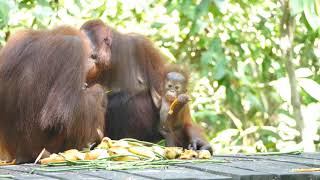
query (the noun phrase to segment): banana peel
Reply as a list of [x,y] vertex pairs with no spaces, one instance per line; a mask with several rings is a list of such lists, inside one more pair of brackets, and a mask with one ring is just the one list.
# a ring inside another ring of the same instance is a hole
[[109,149],[110,155],[115,156],[121,156],[119,157],[114,158],[115,161],[128,161],[139,160],[141,159],[134,154],[128,151],[128,149],[121,147],[113,147]]
[[82,153],[75,149],[71,149],[59,154],[52,154],[47,158],[42,159],[39,161],[41,165],[42,164],[55,163],[69,161],[83,160],[85,156],[84,153]]
[[101,142],[97,147],[97,148],[104,149],[109,149],[112,145],[112,140],[110,138],[106,137],[104,137]]
[[179,159],[188,159],[186,160],[192,159],[198,157],[198,153],[196,151],[190,150],[186,150],[180,155]]
[[16,164],[16,160],[15,159],[10,162],[4,161],[0,161],[0,166],[14,165]]
[[63,153],[60,154],[67,160],[70,161],[83,160],[80,158],[84,157],[82,153],[75,149],[70,149],[72,150],[68,150]]
[[120,157],[114,158],[114,160],[119,161],[131,161],[140,160],[140,158],[133,156],[124,156]]
[[110,157],[110,156],[107,150],[105,149],[95,149],[91,151],[86,153],[84,159],[85,160],[93,160],[106,158]]
[[129,144],[127,141],[121,140],[117,140],[119,141],[112,141],[112,145],[111,143],[110,147],[117,147],[128,148],[132,146],[130,145]]
[[137,155],[142,156],[149,158],[154,158],[152,159],[156,158],[156,156],[154,152],[148,147],[140,146],[135,146],[131,147],[127,150],[130,152]]
[[195,158],[204,159],[211,159],[211,153],[207,150],[194,151],[192,150],[185,150],[180,147],[163,147],[155,145],[151,146],[145,145],[142,143],[136,142],[132,142],[128,140],[112,140],[108,137],[104,137],[99,145],[93,150],[86,152],[81,152],[76,149],[71,149],[61,153],[57,154],[51,154],[48,158],[44,158],[39,161],[42,164],[56,163],[69,161],[86,160],[94,160],[106,158],[111,158],[111,160],[120,161],[132,161],[144,159],[159,159],[159,155],[168,159],[191,159]]
[[64,162],[66,161],[64,157],[60,155],[56,154],[52,154],[47,158],[42,159],[38,162],[40,162],[40,164],[44,164],[55,163]]
[[111,156],[112,155],[126,155],[131,154],[131,152],[130,154],[127,148],[119,147],[112,147],[109,149],[108,150]]
[[180,156],[183,152],[183,148],[179,147],[167,147],[163,150],[165,150],[165,157],[168,159],[174,159]]
[[159,154],[159,155],[164,157],[165,155],[165,149],[158,146],[152,146],[152,151],[158,154]]

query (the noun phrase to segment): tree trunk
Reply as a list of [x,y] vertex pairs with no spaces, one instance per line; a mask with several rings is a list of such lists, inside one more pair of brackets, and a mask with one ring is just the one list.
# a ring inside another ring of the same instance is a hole
[[291,102],[293,113],[293,117],[296,121],[297,125],[297,129],[298,129],[301,135],[304,150],[308,151],[312,151],[314,148],[314,144],[312,138],[309,137],[307,132],[305,128],[305,123],[301,112],[301,108],[300,95],[298,91],[297,85],[297,81],[295,73],[295,69],[294,65],[292,61],[293,53],[293,41],[294,37],[295,21],[294,17],[290,13],[290,9],[289,0],[281,0],[283,15],[281,21],[280,27],[281,35],[281,42],[280,46],[281,48],[290,85],[291,93]]

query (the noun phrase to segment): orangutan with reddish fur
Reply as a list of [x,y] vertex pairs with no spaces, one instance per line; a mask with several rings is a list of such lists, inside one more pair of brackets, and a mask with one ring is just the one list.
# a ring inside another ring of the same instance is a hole
[[[203,130],[192,122],[192,118],[190,113],[190,109],[188,103],[190,99],[189,95],[187,94],[188,80],[189,79],[187,73],[183,69],[176,66],[171,65],[166,67],[163,80],[163,93],[161,96],[160,121],[160,133],[165,137],[166,146],[177,146],[196,150],[201,149],[205,149],[212,150],[208,142],[204,137]],[[154,97],[156,95],[152,94],[155,99],[159,96]]]
[[[131,33],[127,34],[121,33],[110,27],[101,25],[97,26],[96,24],[104,24],[99,20],[92,20],[84,24],[81,29],[85,31],[106,32],[110,32],[109,36],[112,37],[110,68],[101,72],[100,76],[94,81],[99,83],[106,87],[111,91],[108,95],[108,106],[106,116],[106,124],[105,135],[113,139],[119,139],[127,137],[134,138],[142,140],[155,142],[163,138],[159,130],[160,118],[160,101],[163,91],[162,86],[164,79],[166,58],[161,53],[153,44],[149,39],[141,35]],[[195,125],[191,119],[189,107],[182,109],[183,118],[176,121],[183,121],[183,138],[178,138],[183,146],[189,144],[191,148],[197,149],[208,148],[209,146],[203,135],[202,129]],[[100,38],[100,42],[104,39]]]
[[88,74],[88,63],[91,52],[89,40],[81,31],[68,27],[63,26],[52,30],[27,30],[20,32],[9,38],[7,43],[0,53],[0,148],[0,159],[9,161],[15,159],[17,164],[21,163],[34,161],[43,148],[52,153],[57,153],[68,149],[75,148],[80,149],[87,146],[88,143],[99,141],[101,137],[100,131],[104,131],[104,118],[106,106],[106,100],[104,90],[100,85],[94,84],[87,88],[84,87]]

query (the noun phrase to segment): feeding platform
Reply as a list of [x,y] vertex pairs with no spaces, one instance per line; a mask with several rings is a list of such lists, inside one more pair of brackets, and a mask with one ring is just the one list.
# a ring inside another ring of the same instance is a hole
[[[226,162],[214,163],[210,162],[198,163],[191,163],[171,165],[163,168],[120,170],[113,171],[103,170],[94,170],[90,169],[58,172],[32,171],[40,165],[28,164],[5,166],[0,166],[0,177],[8,177],[14,179],[49,179],[83,179],[87,180],[100,179],[267,179],[273,180],[284,179],[320,179],[320,153],[304,153],[296,155],[290,154],[266,155],[244,155],[240,154],[234,155],[214,155],[213,159],[222,160]],[[62,167],[50,167],[50,169],[60,168]]]

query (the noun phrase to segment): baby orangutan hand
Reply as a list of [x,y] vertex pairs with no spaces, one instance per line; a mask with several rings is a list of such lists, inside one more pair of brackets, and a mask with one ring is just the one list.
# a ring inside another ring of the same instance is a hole
[[190,99],[190,97],[186,94],[180,94],[178,97],[178,102],[184,104],[186,104]]

